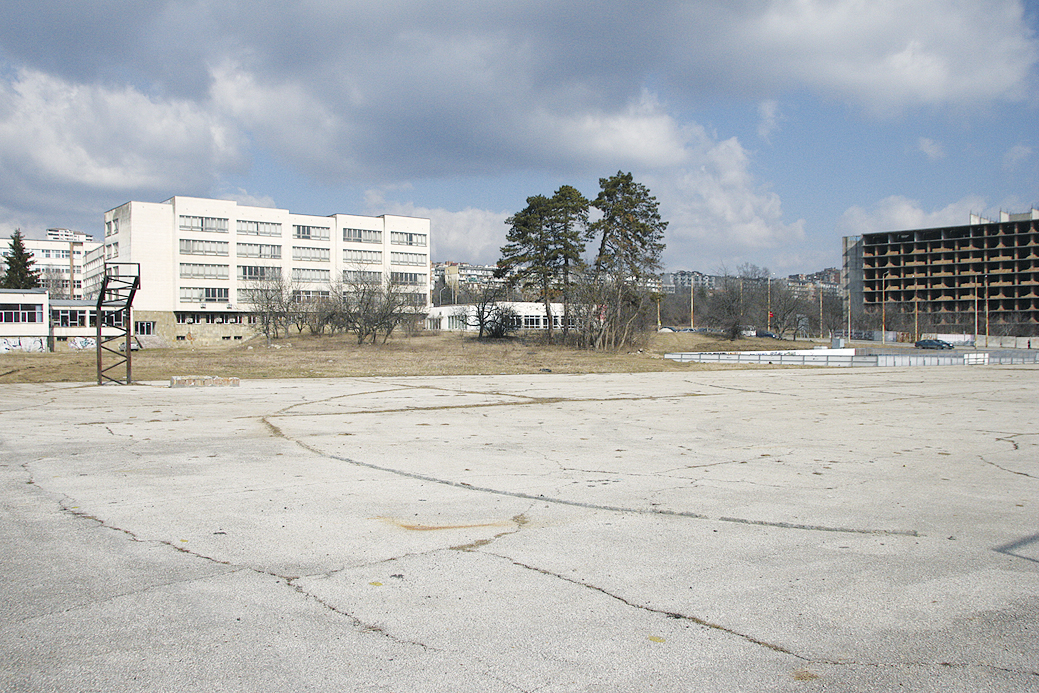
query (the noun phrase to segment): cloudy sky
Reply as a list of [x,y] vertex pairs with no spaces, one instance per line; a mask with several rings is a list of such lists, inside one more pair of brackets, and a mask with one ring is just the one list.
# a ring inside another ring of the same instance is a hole
[[1024,211],[1039,203],[1039,3],[1034,0],[488,0],[277,1],[215,0],[5,0],[0,29],[0,234],[18,227],[35,238],[54,225],[100,234],[103,212],[131,199],[158,202],[175,195],[225,198],[307,214],[406,214],[432,218],[434,259],[493,263],[504,240],[504,219],[534,196],[570,183],[592,198],[602,177],[629,170],[657,196],[668,226],[665,262],[670,269],[716,270],[749,261],[782,274],[839,266],[841,235],[967,222],[969,212]]

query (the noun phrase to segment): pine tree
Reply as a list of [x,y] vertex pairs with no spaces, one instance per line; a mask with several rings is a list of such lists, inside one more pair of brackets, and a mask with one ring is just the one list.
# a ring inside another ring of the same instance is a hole
[[601,192],[591,204],[602,212],[602,218],[589,225],[587,233],[589,240],[600,236],[600,247],[595,259],[595,273],[611,270],[620,274],[626,279],[642,280],[660,268],[664,233],[668,223],[661,220],[656,199],[643,184],[634,182],[632,174],[618,171],[616,176],[600,179]]
[[552,206],[551,224],[558,258],[558,270],[562,293],[564,313],[563,320],[564,340],[568,331],[571,319],[570,310],[573,277],[574,271],[583,267],[582,256],[585,250],[584,233],[588,223],[589,202],[574,186],[562,185],[551,198]]
[[589,241],[599,238],[599,247],[594,259],[594,275],[591,280],[605,300],[606,292],[613,294],[602,313],[601,328],[593,340],[596,347],[617,347],[631,340],[650,295],[645,282],[660,269],[664,232],[668,223],[661,220],[656,200],[645,186],[634,181],[632,174],[619,172],[615,176],[600,179],[601,191],[591,205],[601,211],[603,217],[588,225],[586,235]]
[[[567,302],[570,273],[580,262],[580,257],[584,250],[582,232],[587,221],[588,201],[573,187],[563,185],[551,199],[541,195],[527,198],[527,207],[505,220],[510,227],[507,237],[507,244],[501,248],[502,256],[498,263],[498,275],[536,290],[545,307],[548,342],[552,340],[553,318],[551,307],[554,289],[558,280],[562,280],[565,306]],[[564,323],[569,312],[564,307]]]
[[40,271],[33,268],[35,261],[25,247],[20,229],[16,229],[11,238],[8,255],[6,259],[6,270],[0,288],[11,289],[32,289],[40,287]]
[[527,205],[524,209],[509,217],[506,222],[510,227],[506,238],[507,244],[501,248],[502,255],[498,262],[497,275],[537,291],[545,306],[548,323],[548,337],[551,341],[552,316],[550,303],[552,279],[555,273],[556,261],[551,238],[551,201],[543,195],[527,197]]

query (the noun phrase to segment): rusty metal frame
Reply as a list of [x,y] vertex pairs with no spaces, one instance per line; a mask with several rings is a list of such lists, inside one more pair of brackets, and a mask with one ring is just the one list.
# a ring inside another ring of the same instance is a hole
[[[135,294],[140,287],[140,263],[109,263],[105,262],[102,286],[98,294],[96,306],[97,384],[101,385],[108,382],[128,385],[132,383],[132,304]],[[111,327],[116,327],[120,331],[109,338],[102,335],[108,315],[122,314],[122,329],[118,328],[118,321],[113,319]],[[125,365],[125,378],[112,377],[108,372]],[[109,346],[122,341],[123,350]],[[110,362],[106,367],[105,362],[106,355]]]

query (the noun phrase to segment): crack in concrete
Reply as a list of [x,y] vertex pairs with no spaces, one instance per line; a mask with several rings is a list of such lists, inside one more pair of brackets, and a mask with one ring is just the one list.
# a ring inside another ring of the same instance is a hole
[[357,466],[416,480],[443,485],[465,490],[549,503],[617,513],[666,516],[773,527],[777,528],[859,534],[871,534],[916,537],[920,536],[916,530],[883,529],[840,527],[725,517],[714,517],[695,512],[658,509],[632,508],[591,503],[549,496],[477,486],[464,482],[458,482],[355,460],[323,451],[287,435],[265,417],[260,418],[273,436],[286,440],[315,455]]
[[275,416],[286,415],[289,410],[299,407],[308,405],[332,402],[338,400],[369,395],[376,395],[391,392],[397,392],[406,390],[407,388],[398,386],[396,387],[386,388],[379,390],[369,390],[339,395],[323,399],[311,400],[296,403],[283,408],[274,413]]
[[474,541],[468,544],[452,546],[448,549],[459,551],[471,551],[491,544],[503,537],[517,533],[530,521],[524,512],[510,518],[515,525],[513,529],[501,532],[488,539],[483,539]]
[[[119,533],[132,542],[157,544],[200,560],[230,568],[229,574],[240,572],[248,572],[273,578],[283,582],[302,597],[312,600],[327,610],[350,620],[352,624],[363,632],[376,633],[398,644],[417,646],[425,650],[435,650],[425,644],[400,638],[373,624],[365,623],[353,615],[309,592],[296,582],[304,576],[288,576],[254,566],[237,564],[210,556],[163,539],[143,539],[131,530],[116,526],[97,516],[69,506],[70,499],[66,497],[56,502],[61,513],[94,523],[102,528]],[[49,493],[37,485],[27,462],[20,465],[28,477],[27,483],[43,493]],[[206,578],[194,578],[193,580],[213,578],[213,575]]]
[[[287,414],[275,413],[268,415],[272,417],[282,416],[287,417],[305,416],[311,417],[400,413],[473,409],[497,407],[527,406],[565,403],[610,402],[631,402],[667,400],[707,396],[701,393],[692,393],[664,396],[636,395],[621,397],[593,398],[539,397],[511,393],[454,391],[445,389],[444,391],[485,396],[509,397],[519,399],[524,401],[511,401],[472,403],[452,405],[420,406],[382,409],[370,409],[345,412],[321,412],[300,414],[292,413]],[[294,407],[314,402],[305,402],[280,410],[285,411]],[[425,389],[440,389],[438,388],[421,388]]]
[[138,589],[111,595],[100,599],[96,599],[59,610],[29,616],[19,619],[17,623],[26,623],[53,616],[68,614],[87,609],[91,607],[108,603],[127,597],[144,594],[171,586],[206,581],[240,572],[248,572],[249,568],[238,568],[224,573],[217,573],[210,575],[173,580],[154,584]]
[[1026,477],[1028,478],[1035,479],[1039,478],[1031,474],[1026,473],[1007,468],[988,460],[983,456],[979,455],[979,459],[986,464],[990,465],[1005,472]]
[[678,620],[687,621],[711,629],[719,631],[773,651],[793,657],[803,662],[814,665],[846,667],[853,666],[877,668],[933,667],[937,666],[970,669],[977,668],[994,670],[1015,675],[1039,677],[1039,671],[1026,669],[1018,670],[993,664],[961,662],[908,662],[896,663],[862,662],[854,660],[836,660],[810,657],[799,653],[781,645],[769,642],[726,626],[694,616],[640,604],[598,586],[586,583],[545,569],[530,565],[501,554],[485,551],[483,555],[494,556],[519,567],[567,582],[599,593],[632,608]]
[[664,616],[673,619],[688,621],[704,627],[720,631],[735,636],[753,644],[784,654],[789,655],[805,662],[816,663],[815,661],[779,645],[762,640],[722,625],[698,617],[651,607],[633,602],[604,588],[586,583],[554,572],[518,561],[509,557],[491,552],[482,552],[486,555],[491,555],[510,562],[519,567],[567,582],[599,593],[633,608]]

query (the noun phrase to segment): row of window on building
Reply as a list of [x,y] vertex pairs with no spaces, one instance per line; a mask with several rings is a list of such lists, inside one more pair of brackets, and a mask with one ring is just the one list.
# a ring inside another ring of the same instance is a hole
[[[213,256],[224,257],[229,256],[229,243],[221,241],[210,241],[190,239],[180,239],[179,250],[182,255]],[[236,243],[236,252],[238,257],[244,257],[270,259],[282,259],[282,247],[277,245],[244,243]],[[330,250],[326,248],[302,246],[292,246],[292,260],[297,261],[330,262]],[[370,251],[351,249],[343,249],[343,261],[364,264],[382,264],[383,251]],[[428,264],[427,255],[420,253],[390,252],[390,264],[422,266]]]
[[[0,323],[44,323],[43,303],[31,303],[29,304],[0,304]],[[96,327],[96,310],[84,308],[53,308],[50,312],[50,317],[53,325],[59,327]],[[119,311],[108,312],[104,311],[103,325],[121,327],[123,323],[123,313]]]
[[[225,218],[181,215],[179,219],[179,231],[184,232],[213,233],[229,233],[229,219]],[[282,223],[244,220],[236,220],[236,232],[241,235],[276,237],[282,237]],[[379,230],[342,228],[343,242],[370,243],[383,243],[383,232]],[[297,239],[314,240],[330,240],[331,228],[323,226],[293,224],[292,229],[292,237]],[[428,239],[426,234],[390,231],[390,244],[423,247],[427,246]],[[118,234],[118,218],[106,223],[106,236]]]

